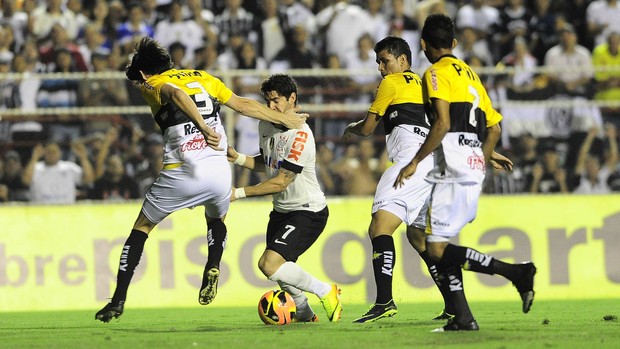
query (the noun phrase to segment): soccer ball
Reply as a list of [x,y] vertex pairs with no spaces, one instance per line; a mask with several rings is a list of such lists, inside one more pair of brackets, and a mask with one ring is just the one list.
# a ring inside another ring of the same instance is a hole
[[295,302],[289,294],[281,290],[270,290],[261,297],[258,304],[258,312],[259,316],[264,323],[268,325],[285,325],[290,323],[295,319],[296,307]]

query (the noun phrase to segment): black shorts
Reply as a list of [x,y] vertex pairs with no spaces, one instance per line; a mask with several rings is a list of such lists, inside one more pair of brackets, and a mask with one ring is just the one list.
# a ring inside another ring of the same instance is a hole
[[281,255],[287,261],[296,262],[299,256],[305,252],[318,238],[325,228],[329,214],[329,210],[326,206],[323,210],[317,212],[305,211],[303,210],[284,213],[273,211],[270,214],[270,218],[267,229],[266,240],[266,248],[274,251]]

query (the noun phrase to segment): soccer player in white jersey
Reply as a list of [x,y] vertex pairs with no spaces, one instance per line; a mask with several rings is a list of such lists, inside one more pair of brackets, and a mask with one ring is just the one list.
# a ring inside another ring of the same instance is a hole
[[[306,123],[297,128],[288,128],[266,121],[261,121],[259,125],[260,141],[260,155],[250,156],[239,153],[231,147],[228,148],[228,160],[253,171],[266,172],[268,179],[256,185],[233,189],[231,201],[254,196],[273,195],[273,206],[266,232],[266,247],[258,263],[259,268],[268,279],[278,283],[281,289],[289,293],[295,301],[297,309],[296,319],[300,322],[313,322],[319,320],[309,305],[305,292],[313,293],[320,299],[329,320],[333,322],[340,319],[342,308],[339,297],[340,290],[337,285],[321,281],[308,273],[295,263],[300,255],[304,253],[317,239],[324,230],[328,217],[328,209],[325,196],[319,185],[315,171],[316,149],[313,133]],[[261,92],[270,108],[281,112],[285,112],[295,107],[297,100],[297,84],[288,74],[274,74],[262,83]]]
[[[421,46],[432,66],[425,71],[422,81],[424,102],[430,112],[431,130],[415,155],[400,171],[394,183],[394,189],[403,187],[411,176],[422,171],[433,186],[429,201],[426,245],[430,256],[438,265],[441,279],[449,281],[450,287],[449,295],[456,311],[455,317],[448,320],[446,325],[434,330],[438,332],[451,331],[471,331],[480,329],[469,308],[464,292],[461,268],[487,274],[499,274],[512,281],[521,296],[523,313],[529,312],[534,298],[533,284],[536,268],[532,262],[516,264],[507,263],[467,247],[451,244],[449,239],[458,235],[461,229],[475,218],[487,163],[496,161],[494,149],[501,134],[500,122],[503,117],[493,108],[489,97],[477,74],[464,62],[453,55],[452,51],[456,46],[454,21],[443,13],[427,16],[421,35]],[[419,167],[433,151],[436,161],[435,167],[429,172]]]
[[120,259],[115,292],[110,302],[96,313],[95,320],[107,322],[122,315],[129,285],[135,269],[140,261],[146,239],[154,227],[170,214],[180,209],[204,206],[208,230],[208,257],[203,274],[203,280],[199,295],[199,302],[204,305],[212,302],[216,294],[219,275],[219,266],[227,235],[224,219],[230,204],[231,170],[226,158],[227,141],[219,113],[221,103],[242,114],[276,123],[282,123],[290,127],[299,127],[308,115],[295,113],[299,109],[292,109],[286,114],[267,108],[257,101],[237,96],[218,79],[203,71],[173,69],[169,53],[154,40],[145,36],[136,46],[131,63],[126,70],[127,78],[139,85],[143,96],[163,133],[164,141],[164,166],[160,174],[148,191],[141,210],[123,247]]

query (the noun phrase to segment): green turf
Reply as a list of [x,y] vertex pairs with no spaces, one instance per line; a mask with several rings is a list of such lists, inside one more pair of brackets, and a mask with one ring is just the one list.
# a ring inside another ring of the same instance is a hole
[[95,309],[88,311],[47,312],[31,313],[0,313],[0,348],[188,348],[229,348],[233,349],[286,348],[380,348],[384,349],[405,348],[620,348],[620,303],[616,300],[589,300],[585,301],[536,301],[530,314],[521,314],[516,302],[475,302],[471,306],[481,328],[479,332],[447,333],[429,333],[443,323],[429,320],[440,310],[440,304],[399,304],[399,312],[395,317],[368,324],[352,324],[353,320],[367,310],[367,305],[345,305],[342,321],[337,323],[327,322],[322,310],[314,306],[322,322],[269,327],[261,323],[254,308],[225,308],[197,306],[189,309],[135,309],[128,307],[121,318],[106,324],[94,320]]

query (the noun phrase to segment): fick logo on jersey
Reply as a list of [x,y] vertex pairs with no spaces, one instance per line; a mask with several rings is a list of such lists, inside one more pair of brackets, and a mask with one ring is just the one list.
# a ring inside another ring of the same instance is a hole
[[295,138],[288,156],[286,157],[289,159],[293,159],[297,161],[299,161],[299,156],[301,156],[303,149],[304,151],[306,141],[307,141],[308,136],[308,132],[298,131]]
[[208,146],[202,134],[199,134],[189,141],[185,143],[181,146],[181,151],[183,152],[199,150],[204,149]]

